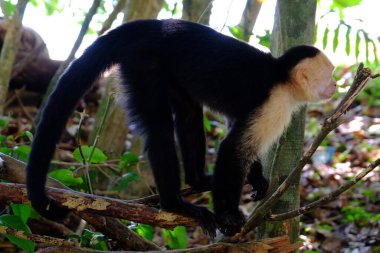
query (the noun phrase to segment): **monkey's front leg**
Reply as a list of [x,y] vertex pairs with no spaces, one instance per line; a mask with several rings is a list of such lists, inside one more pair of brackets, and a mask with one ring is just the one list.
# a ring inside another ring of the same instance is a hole
[[239,205],[242,188],[246,173],[246,172],[242,165],[241,159],[241,155],[239,152],[240,137],[241,129],[235,124],[230,131],[227,137],[223,141],[220,146],[216,163],[214,178],[213,196],[214,204],[214,209],[217,219],[219,228],[224,235],[228,236],[232,236],[240,231],[245,221],[245,219],[242,213],[239,209]]

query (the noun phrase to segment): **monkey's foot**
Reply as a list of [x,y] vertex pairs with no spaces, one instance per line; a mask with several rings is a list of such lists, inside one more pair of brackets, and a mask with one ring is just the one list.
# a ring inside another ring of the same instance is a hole
[[196,206],[188,202],[181,199],[181,200],[176,202],[176,204],[170,203],[170,206],[166,207],[161,207],[162,209],[167,211],[176,213],[191,217],[192,217],[198,220],[201,227],[205,234],[207,234],[212,238],[216,237],[217,222],[214,214],[210,211],[207,208],[203,207]]
[[243,214],[238,209],[237,211],[231,212],[225,212],[221,215],[217,215],[218,223],[220,231],[226,236],[232,236],[241,231],[242,227],[245,222],[245,218]]
[[250,182],[252,186],[252,193],[251,198],[252,196],[253,201],[258,201],[263,199],[266,195],[269,185],[268,180],[263,177],[259,180],[255,179],[251,181]]
[[195,179],[190,180],[186,180],[187,185],[188,184],[194,189],[202,191],[208,191],[212,190],[213,180],[213,176],[209,174],[206,174],[199,177],[194,180]]

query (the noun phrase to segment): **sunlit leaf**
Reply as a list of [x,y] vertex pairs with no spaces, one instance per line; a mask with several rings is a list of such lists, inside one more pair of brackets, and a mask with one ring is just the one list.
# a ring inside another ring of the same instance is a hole
[[337,52],[336,51],[338,44],[338,38],[339,32],[341,25],[340,23],[337,28],[336,28],[334,32],[333,43],[333,52]]
[[263,36],[256,36],[259,40],[259,44],[268,48],[270,48],[270,37],[271,35],[269,30],[265,30],[265,35]]
[[[74,159],[78,161],[79,162],[83,162],[83,158],[87,161],[88,161],[93,148],[92,146],[85,145],[81,147],[83,154],[84,157],[82,157],[80,153],[79,148],[76,148],[73,153]],[[107,160],[108,158],[100,149],[95,147],[94,151],[91,158],[90,163],[101,163]]]
[[329,31],[328,27],[326,27],[324,32],[323,39],[323,49],[326,49],[327,44],[328,40],[328,35]]
[[360,41],[360,31],[358,31],[356,35],[355,48],[355,55],[357,61],[359,55]]
[[187,247],[188,241],[188,235],[186,231],[186,228],[182,226],[178,226],[173,229],[174,230],[163,229],[163,234],[167,243],[169,248],[172,249],[183,249]]
[[347,30],[345,35],[346,43],[345,50],[347,55],[349,55],[351,51],[350,36],[351,30],[351,26],[347,26]]
[[140,235],[146,239],[151,241],[153,238],[153,227],[150,225],[143,224],[139,224],[139,225],[134,227],[133,230],[137,232]]
[[243,29],[239,26],[228,26],[228,28],[231,34],[236,38],[242,40],[244,40],[244,33]]
[[14,157],[23,161],[27,161],[31,148],[30,146],[23,145],[15,147],[13,151]]
[[77,177],[71,170],[67,169],[57,169],[59,170],[50,171],[48,175],[53,178],[56,179],[62,183],[67,186],[73,186],[78,185],[83,183],[83,179],[81,177]]

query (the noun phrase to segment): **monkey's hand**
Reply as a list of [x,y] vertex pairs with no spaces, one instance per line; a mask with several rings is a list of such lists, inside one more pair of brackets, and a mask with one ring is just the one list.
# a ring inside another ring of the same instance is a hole
[[184,200],[183,200],[181,196],[177,196],[176,200],[166,201],[161,201],[161,209],[167,211],[176,213],[195,218],[199,221],[201,227],[205,234],[207,234],[212,238],[216,237],[217,222],[214,214],[206,208],[202,207],[196,206]]
[[238,211],[230,212],[232,211],[225,212],[221,214],[217,214],[217,216],[218,226],[221,232],[226,236],[232,236],[241,231],[242,227],[245,222],[245,218],[241,211],[237,210]]

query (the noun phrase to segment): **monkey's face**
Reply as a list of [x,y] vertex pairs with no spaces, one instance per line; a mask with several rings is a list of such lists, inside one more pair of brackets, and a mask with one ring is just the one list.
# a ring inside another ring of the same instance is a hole
[[331,98],[334,93],[336,89],[336,82],[333,78],[333,73],[334,67],[330,60],[321,52],[316,56],[312,58],[305,59],[296,66],[295,71],[295,77],[298,88],[302,91],[297,94],[299,99],[308,102],[317,102],[325,100]]

